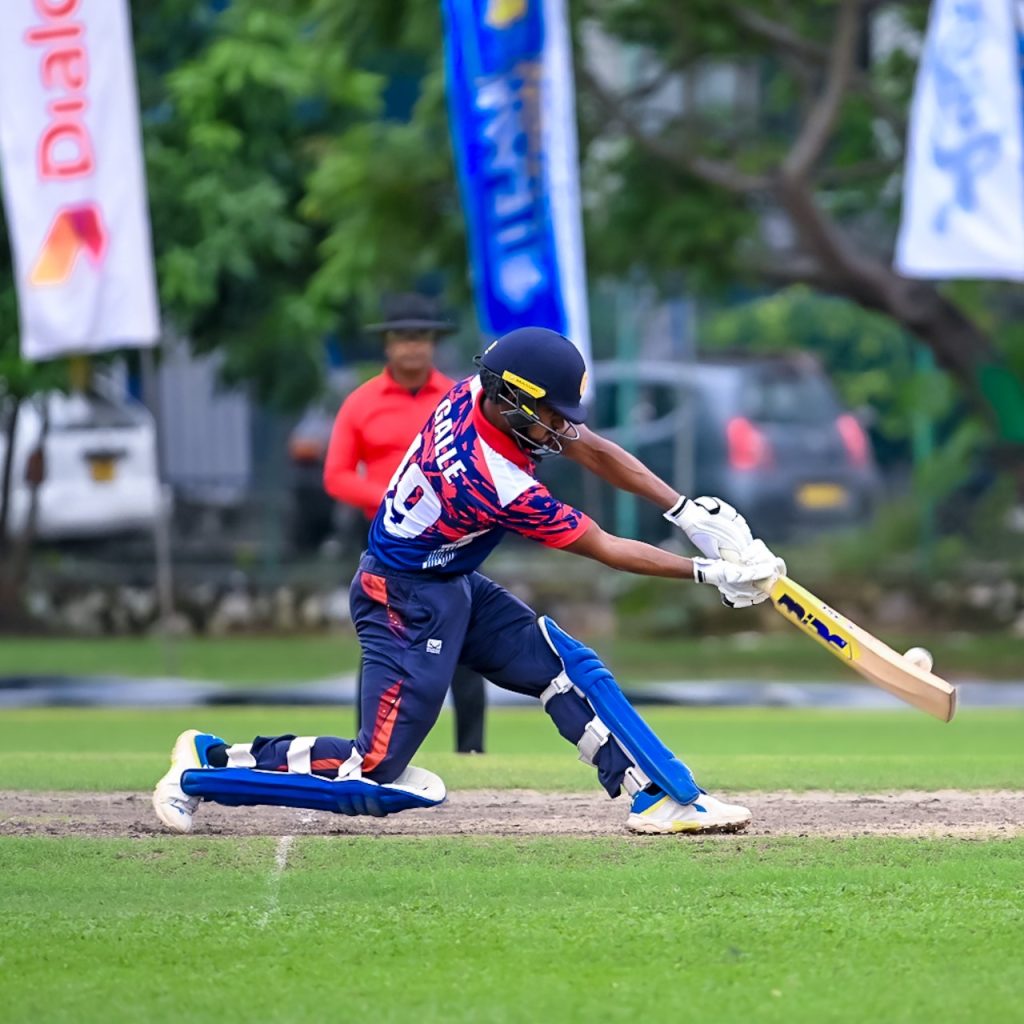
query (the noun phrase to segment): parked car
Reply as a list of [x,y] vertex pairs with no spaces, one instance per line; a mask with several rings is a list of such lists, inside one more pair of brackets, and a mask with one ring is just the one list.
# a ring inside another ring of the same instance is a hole
[[[81,394],[46,393],[21,404],[15,435],[8,531],[12,536],[24,527],[30,504],[30,488],[26,475],[31,455],[39,445],[45,407],[49,422],[43,457],[43,480],[38,489],[36,536],[45,540],[92,538],[151,528],[160,510],[161,492],[157,466],[155,426],[150,412],[138,401],[92,392]],[[0,435],[0,465],[5,457],[6,439]]]
[[[757,534],[778,540],[805,531],[860,522],[870,517],[881,493],[881,481],[866,431],[855,415],[841,404],[817,360],[802,354],[777,356],[707,356],[692,364],[657,362],[598,362],[594,368],[596,394],[589,422],[602,433],[637,453],[659,476],[694,495],[714,493],[742,510]],[[358,534],[346,508],[332,501],[322,488],[323,462],[337,408],[353,382],[335,381],[329,400],[305,413],[289,437],[294,504],[293,537],[300,546],[315,546],[331,535]],[[609,528],[620,527],[609,488],[599,488],[568,460],[551,460],[540,472],[559,496],[592,512]],[[639,509],[636,534],[648,540],[660,540],[666,526],[654,507]]]
[[[693,494],[718,495],[741,509],[757,534],[775,538],[790,537],[815,528],[860,522],[870,517],[882,490],[867,431],[855,414],[841,404],[817,360],[802,354],[774,356],[707,356],[692,364],[605,362],[594,367],[597,390],[594,421],[598,430],[631,448],[661,476]],[[627,426],[603,427],[616,421],[615,410],[628,404],[639,417]],[[631,389],[632,402],[623,402],[623,388]]]

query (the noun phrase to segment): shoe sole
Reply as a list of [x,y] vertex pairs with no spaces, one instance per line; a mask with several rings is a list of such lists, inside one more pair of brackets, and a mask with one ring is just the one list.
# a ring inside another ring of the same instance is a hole
[[654,822],[640,821],[627,821],[627,828],[636,834],[655,835],[663,835],[684,834],[689,835],[712,834],[733,834],[742,831],[750,825],[750,819],[738,822],[729,822],[711,825],[701,825],[696,823],[676,822],[667,827]]

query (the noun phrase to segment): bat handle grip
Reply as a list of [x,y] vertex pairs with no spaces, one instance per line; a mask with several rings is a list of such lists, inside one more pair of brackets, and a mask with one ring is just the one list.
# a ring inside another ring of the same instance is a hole
[[[739,552],[732,549],[725,549],[721,551],[721,556],[724,560],[739,564],[741,560],[739,556]],[[755,581],[755,585],[760,589],[771,594],[773,587],[768,585],[768,579]],[[781,577],[779,583],[787,577]]]

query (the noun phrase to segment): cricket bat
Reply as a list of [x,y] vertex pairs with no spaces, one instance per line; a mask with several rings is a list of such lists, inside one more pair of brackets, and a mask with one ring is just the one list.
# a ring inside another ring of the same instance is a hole
[[771,587],[770,598],[777,612],[817,641],[835,656],[872,683],[910,704],[945,722],[952,720],[957,708],[957,690],[946,681],[912,663],[902,655],[831,608],[810,592],[784,575]]

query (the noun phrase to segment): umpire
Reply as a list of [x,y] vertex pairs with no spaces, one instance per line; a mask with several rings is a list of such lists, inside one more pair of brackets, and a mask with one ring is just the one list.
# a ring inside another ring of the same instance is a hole
[[[411,441],[455,382],[434,367],[435,346],[439,337],[456,329],[441,317],[435,300],[412,292],[386,298],[383,303],[383,321],[368,325],[366,330],[383,336],[386,364],[383,371],[354,390],[340,406],[333,428],[324,466],[324,488],[336,500],[362,510],[368,524],[374,516],[391,480]],[[483,753],[485,697],[483,677],[467,668],[458,665],[451,684],[455,713],[456,750],[461,753]],[[361,719],[361,682],[356,704],[357,729]]]

